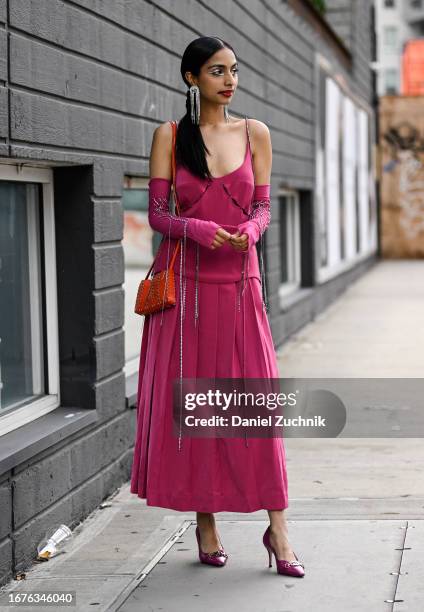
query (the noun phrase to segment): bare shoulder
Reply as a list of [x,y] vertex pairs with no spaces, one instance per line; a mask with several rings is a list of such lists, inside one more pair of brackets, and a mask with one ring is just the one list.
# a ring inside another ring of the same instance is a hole
[[263,122],[259,120],[251,118],[248,118],[249,128],[251,132],[252,133],[260,135],[264,135],[269,134],[269,129],[267,125]]
[[170,122],[165,122],[154,129],[150,157],[150,177],[159,177],[169,179],[171,176],[171,163],[172,141],[172,127]]
[[153,143],[159,146],[162,150],[166,150],[171,149],[172,139],[172,128],[171,123],[168,121],[163,123],[156,128],[153,133]]
[[270,132],[266,124],[258,120],[248,118],[248,122],[253,162],[255,185],[259,185],[270,184],[270,180],[272,165],[272,147],[270,135]]
[[249,132],[251,137],[253,153],[256,150],[260,150],[271,146],[271,138],[269,129],[267,125],[263,122],[259,120],[251,118],[248,118]]

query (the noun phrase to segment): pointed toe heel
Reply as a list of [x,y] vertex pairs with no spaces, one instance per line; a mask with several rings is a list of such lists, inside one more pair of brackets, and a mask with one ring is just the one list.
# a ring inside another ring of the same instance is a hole
[[206,564],[211,565],[218,567],[223,567],[226,563],[228,558],[228,554],[224,550],[221,543],[221,549],[211,553],[206,553],[201,550],[200,541],[200,534],[198,526],[196,528],[196,535],[198,546],[199,561]]
[[304,577],[305,574],[304,569],[304,564],[299,561],[296,553],[293,553],[297,561],[290,561],[282,560],[278,559],[275,550],[271,544],[269,536],[270,534],[270,527],[268,526],[263,536],[263,543],[268,552],[269,559],[269,563],[268,567],[272,567],[272,556],[274,553],[277,569],[278,574],[287,575],[295,577]]

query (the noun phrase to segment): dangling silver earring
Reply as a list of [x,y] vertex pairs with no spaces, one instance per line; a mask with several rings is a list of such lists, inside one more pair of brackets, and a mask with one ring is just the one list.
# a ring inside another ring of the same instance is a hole
[[190,95],[190,99],[191,119],[192,123],[198,125],[200,120],[200,91],[198,85],[192,85],[189,89]]
[[229,123],[229,120],[228,107],[226,104],[224,107],[224,117],[226,122]]

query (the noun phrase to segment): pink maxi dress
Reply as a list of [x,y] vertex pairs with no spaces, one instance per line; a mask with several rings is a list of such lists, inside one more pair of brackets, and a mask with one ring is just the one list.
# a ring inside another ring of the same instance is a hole
[[[178,511],[219,512],[253,512],[261,509],[280,510],[288,507],[288,486],[283,438],[208,438],[176,437],[173,427],[173,380],[181,378],[279,378],[275,351],[262,295],[262,279],[255,242],[258,238],[249,219],[256,194],[269,194],[270,185],[255,187],[248,121],[246,117],[246,151],[242,166],[224,176],[211,179],[200,179],[183,166],[176,164],[176,189],[182,216],[190,220],[187,227],[169,213],[168,201],[172,181],[160,178],[151,178],[149,205],[149,220],[154,228],[168,234],[155,263],[154,271],[164,269],[179,237],[184,237],[185,248],[181,247],[174,265],[177,301],[176,306],[148,315],[144,323],[141,345],[137,402],[137,425],[130,486],[130,492],[146,500],[147,505],[173,509]],[[219,226],[233,233],[238,228],[249,235],[249,247],[247,252],[237,251],[228,243],[215,250],[209,247]]]

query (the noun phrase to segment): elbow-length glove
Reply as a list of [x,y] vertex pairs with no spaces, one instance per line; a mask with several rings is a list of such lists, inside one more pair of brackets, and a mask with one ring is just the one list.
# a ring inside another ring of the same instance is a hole
[[248,252],[260,239],[260,273],[261,293],[263,294],[262,311],[262,317],[265,309],[267,312],[269,307],[267,296],[265,274],[263,234],[269,225],[271,216],[270,205],[270,184],[263,185],[255,185],[253,196],[252,208],[247,221],[242,223],[237,226],[241,236],[243,234],[248,234],[248,242],[247,249],[243,252]]
[[155,230],[174,239],[184,238],[184,235],[205,247],[211,248],[213,242],[217,231],[220,226],[213,221],[199,219],[191,217],[184,217],[170,213],[169,203],[169,199],[171,188],[171,180],[162,178],[152,178],[149,182],[149,199],[148,218],[150,226]]
[[254,245],[264,233],[270,222],[270,184],[266,184],[262,185],[255,185],[253,197],[252,208],[248,220],[242,223],[237,226],[241,236],[243,233],[248,235],[248,249]]

